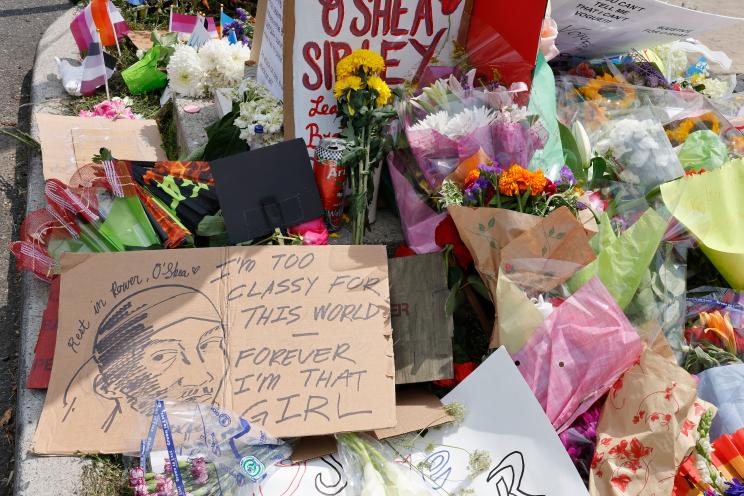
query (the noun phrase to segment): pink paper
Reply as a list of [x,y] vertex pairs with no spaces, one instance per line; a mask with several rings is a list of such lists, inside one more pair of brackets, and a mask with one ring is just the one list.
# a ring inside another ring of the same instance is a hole
[[494,146],[490,126],[482,126],[474,131],[470,134],[461,138],[457,142],[460,163],[461,162],[476,154],[481,148],[492,160],[494,157]]
[[396,159],[394,153],[388,155],[389,169],[396,196],[403,234],[407,245],[418,254],[437,252],[442,249],[435,243],[435,229],[444,218],[448,215],[446,211],[442,213],[437,213],[418,197],[413,187],[394,165]]
[[512,357],[554,426],[559,433],[568,428],[575,419],[591,407],[596,400],[607,392],[617,379],[637,361],[643,348],[640,337],[599,279],[595,277],[559,306],[534,333],[523,348]]
[[458,165],[458,147],[457,142],[432,129],[422,130],[416,130],[406,129],[406,135],[413,154],[425,178],[433,189],[438,189],[443,181]]

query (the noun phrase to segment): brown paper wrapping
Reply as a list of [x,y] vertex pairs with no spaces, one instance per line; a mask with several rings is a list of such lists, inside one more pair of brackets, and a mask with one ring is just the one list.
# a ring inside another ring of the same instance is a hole
[[[595,255],[589,244],[589,239],[582,223],[578,221],[568,208],[563,207],[553,212],[545,218],[504,209],[484,208],[450,207],[449,211],[465,244],[473,256],[476,268],[483,279],[496,306],[498,301],[497,287],[499,267],[504,267],[512,282],[523,287],[528,287],[539,292],[545,292],[564,282],[581,268],[595,259]],[[490,347],[495,348],[501,344],[498,316],[492,333]]]

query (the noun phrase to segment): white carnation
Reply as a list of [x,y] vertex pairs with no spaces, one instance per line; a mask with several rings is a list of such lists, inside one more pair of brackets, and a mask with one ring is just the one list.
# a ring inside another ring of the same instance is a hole
[[218,88],[230,88],[238,86],[243,79],[245,68],[245,63],[250,57],[250,49],[240,44],[230,45],[226,39],[211,39],[197,50],[187,45],[178,45],[175,52],[171,58],[167,69],[172,89],[178,93],[186,96],[199,97]]
[[178,94],[191,97],[202,97],[205,89],[204,74],[200,59],[195,49],[187,45],[178,45],[170,59],[167,69],[168,78],[171,89]]
[[251,50],[248,46],[241,43],[236,43],[231,45],[230,46],[230,56],[234,64],[240,65],[242,67],[250,59],[251,55]]
[[491,110],[481,107],[467,108],[450,119],[446,126],[444,134],[452,138],[457,138],[466,136],[483,127],[488,126],[495,120],[496,114]]
[[444,135],[446,132],[450,117],[448,113],[444,110],[439,112],[427,115],[425,118],[409,128],[413,131],[434,130]]

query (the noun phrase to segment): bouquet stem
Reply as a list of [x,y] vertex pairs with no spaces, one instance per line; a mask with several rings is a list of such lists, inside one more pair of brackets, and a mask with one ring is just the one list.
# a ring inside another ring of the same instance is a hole
[[367,218],[368,204],[368,200],[369,178],[371,174],[372,165],[370,162],[370,131],[369,127],[365,127],[362,131],[362,144],[364,151],[364,157],[358,164],[358,182],[355,197],[355,204],[352,210],[353,214],[352,223],[352,244],[357,245],[363,244]]

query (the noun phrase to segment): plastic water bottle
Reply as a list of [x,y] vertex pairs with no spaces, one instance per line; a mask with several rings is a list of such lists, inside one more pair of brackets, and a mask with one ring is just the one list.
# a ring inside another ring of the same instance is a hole
[[264,137],[264,130],[263,126],[259,124],[255,126],[254,131],[254,136],[252,140],[251,149],[253,150],[261,148],[265,146]]

